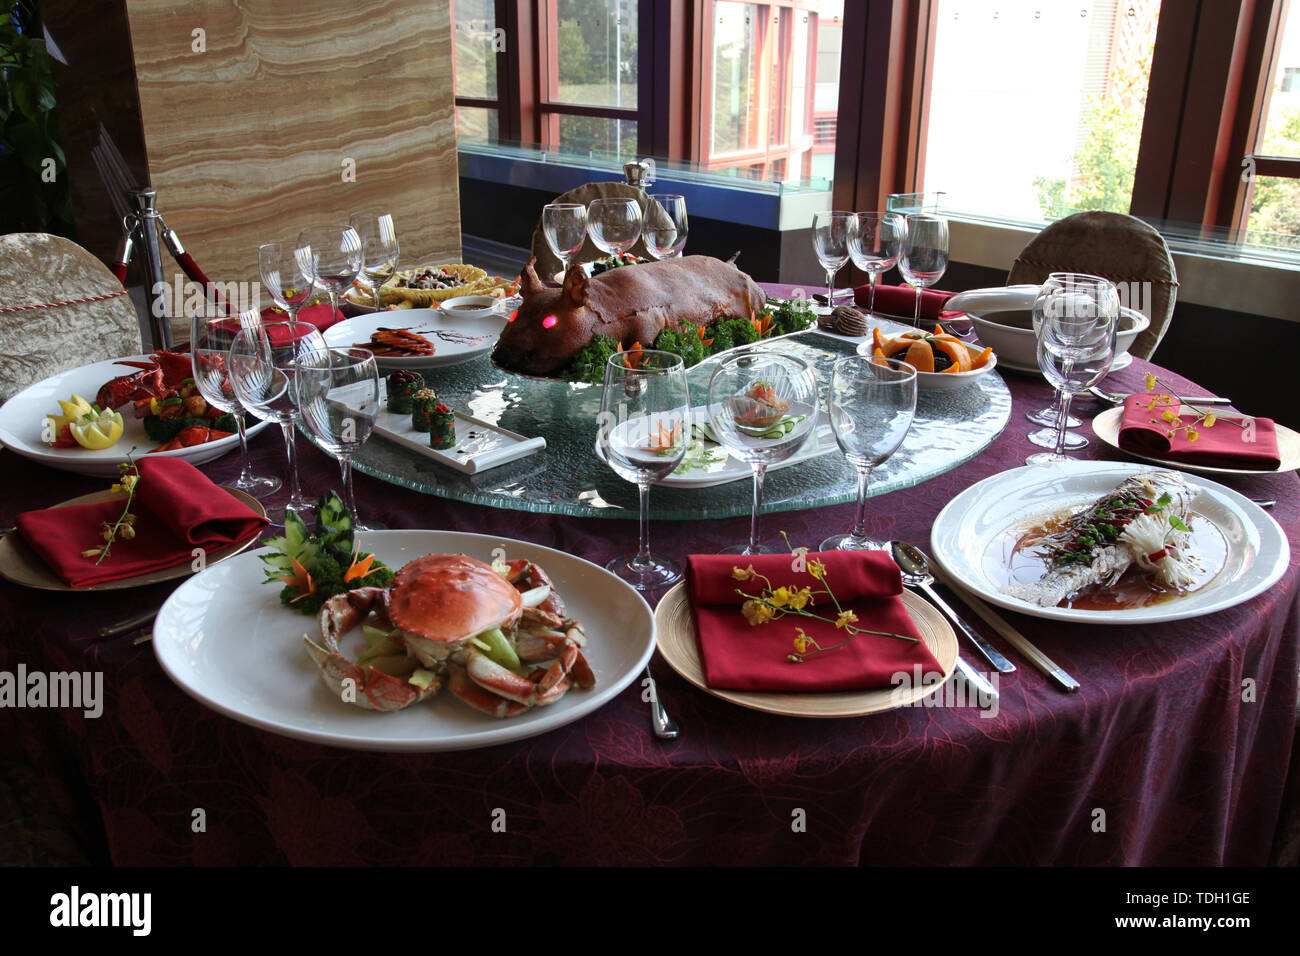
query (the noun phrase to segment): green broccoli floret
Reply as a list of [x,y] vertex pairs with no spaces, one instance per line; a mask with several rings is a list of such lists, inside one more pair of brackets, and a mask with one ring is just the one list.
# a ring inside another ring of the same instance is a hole
[[667,352],[681,356],[688,369],[704,359],[704,347],[695,326],[689,324],[681,330],[669,328],[663,329],[656,338],[653,345],[654,349]]
[[597,335],[588,344],[584,346],[572,360],[561,376],[565,381],[598,384],[603,383],[605,368],[609,358],[621,350],[617,340],[607,336]]
[[722,319],[706,330],[706,338],[713,338],[713,343],[709,348],[709,354],[713,355],[734,347],[753,343],[759,340],[758,332],[750,320],[741,318]]
[[815,322],[816,317],[806,299],[791,299],[778,303],[772,312],[773,335],[782,335],[807,329]]
[[319,612],[324,603],[335,595],[349,589],[351,585],[345,587],[343,581],[343,571],[338,561],[328,554],[322,553],[317,556],[313,565],[307,569],[317,589],[315,593],[300,598],[301,592],[291,585],[285,585],[280,594],[280,599],[283,604],[306,615],[313,615]]

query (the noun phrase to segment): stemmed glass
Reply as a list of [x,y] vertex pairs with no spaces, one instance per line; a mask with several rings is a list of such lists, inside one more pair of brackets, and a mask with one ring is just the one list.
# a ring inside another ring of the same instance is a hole
[[1061,410],[1057,425],[1057,439],[1054,451],[1029,455],[1027,464],[1051,463],[1070,460],[1064,454],[1064,438],[1070,403],[1074,393],[1091,387],[1107,374],[1114,358],[1119,311],[1118,293],[1108,280],[1091,277],[1079,277],[1088,281],[1066,283],[1048,294],[1042,308],[1042,319],[1036,330],[1038,363],[1046,378],[1061,393]]
[[295,243],[287,241],[277,241],[259,245],[259,270],[261,279],[276,306],[288,313],[290,321],[296,321],[299,310],[311,297],[314,286],[312,279],[304,275],[299,266]]
[[376,309],[382,309],[381,290],[383,285],[392,279],[397,272],[400,250],[392,215],[380,213],[360,213],[350,217],[349,224],[356,232],[361,242],[362,254],[362,270],[373,291]]
[[633,246],[641,235],[642,221],[642,210],[636,199],[601,198],[592,201],[588,207],[587,226],[589,234],[594,244],[608,255],[617,255],[625,252]]
[[227,362],[230,346],[239,329],[238,319],[227,317],[209,317],[202,311],[196,311],[191,320],[190,354],[195,385],[206,402],[221,411],[231,414],[237,423],[241,452],[241,474],[232,486],[258,498],[274,493],[282,485],[278,478],[254,474],[248,455],[244,409],[235,395],[227,370]]
[[868,537],[865,526],[867,489],[872,470],[891,456],[901,444],[910,428],[914,416],[917,397],[916,369],[900,359],[869,359],[863,356],[852,356],[839,360],[834,367],[828,400],[828,410],[837,442],[859,475],[856,519],[851,533],[829,536],[821,545],[819,550],[887,550],[887,544]]
[[299,269],[303,277],[326,291],[329,296],[333,316],[337,314],[339,296],[346,291],[359,274],[364,264],[361,238],[352,225],[340,225],[309,226],[299,234],[295,254]]
[[300,357],[298,400],[304,426],[320,446],[339,461],[344,489],[344,496],[354,529],[361,531],[376,530],[362,525],[358,520],[352,477],[351,461],[355,451],[370,437],[379,405],[379,373],[373,353],[364,348],[343,348],[305,354]]
[[671,194],[652,194],[646,207],[643,220],[642,232],[647,250],[655,258],[660,260],[680,257],[687,239],[688,223],[685,196]]
[[551,250],[560,261],[562,266],[562,273],[567,272],[575,256],[581,251],[587,232],[587,208],[581,204],[573,203],[552,203],[544,207],[542,217],[543,234]]
[[834,310],[834,276],[849,260],[851,242],[857,230],[857,221],[854,213],[841,211],[824,211],[814,214],[812,229],[812,239],[816,254],[827,275],[827,313]]
[[228,362],[229,376],[236,395],[247,410],[260,419],[281,424],[286,448],[287,474],[290,496],[283,508],[267,513],[274,525],[283,526],[285,511],[292,510],[303,514],[310,510],[310,505],[300,492],[296,455],[294,424],[299,415],[297,393],[298,367],[327,350],[321,334],[313,324],[306,322],[273,322],[263,324],[257,311],[251,310],[240,315],[241,328],[231,344]]
[[873,314],[875,290],[880,276],[897,263],[902,244],[907,234],[907,221],[901,214],[888,212],[856,213],[857,226],[849,244],[849,254],[856,268],[868,274],[870,287],[867,314]]
[[902,276],[916,291],[914,326],[920,328],[919,317],[923,290],[932,286],[940,280],[946,270],[949,254],[949,231],[947,218],[924,214],[907,215],[907,233],[902,245],[898,266]]
[[807,362],[795,356],[763,350],[748,350],[737,353],[723,362],[714,373],[709,384],[707,405],[710,427],[714,435],[731,453],[751,465],[754,475],[754,490],[749,543],[724,549],[723,553],[754,554],[773,553],[759,543],[759,520],[764,476],[769,465],[789,458],[797,452],[814,428],[818,417],[818,392],[815,374]]
[[675,354],[652,350],[615,353],[606,363],[597,437],[598,451],[617,475],[638,485],[640,505],[640,532],[637,553],[618,556],[606,564],[606,568],[641,591],[666,587],[681,579],[681,566],[672,560],[652,557],[649,547],[649,490],[652,482],[671,473],[682,461],[691,438],[691,415],[684,361]]
[[[1036,333],[1041,324],[1044,310],[1055,296],[1072,284],[1081,282],[1086,283],[1105,281],[1102,277],[1079,273],[1056,272],[1049,274],[1035,301],[1032,311],[1033,326]],[[1031,443],[1054,450],[1057,442],[1057,425],[1061,407],[1061,394],[1057,392],[1050,407],[1026,412],[1026,419],[1043,427],[1028,434],[1028,439]],[[1065,449],[1076,450],[1087,446],[1088,438],[1067,429],[1079,428],[1083,423],[1073,416],[1066,417]]]

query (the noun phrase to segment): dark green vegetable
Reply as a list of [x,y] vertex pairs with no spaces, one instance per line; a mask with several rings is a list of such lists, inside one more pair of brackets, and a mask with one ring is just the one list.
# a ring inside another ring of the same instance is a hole
[[[167,442],[187,426],[198,426],[216,428],[220,430],[233,432],[238,429],[233,417],[227,413],[214,423],[205,418],[192,416],[176,417],[166,419],[153,415],[146,416],[143,420],[143,426],[147,436],[152,440],[161,443]],[[229,427],[223,427],[217,423],[228,420]]]
[[618,342],[609,336],[597,335],[579,351],[561,376],[565,381],[598,384],[603,383],[605,367],[610,357],[621,350]]
[[663,329],[655,340],[652,348],[681,356],[688,369],[704,359],[704,347],[695,326],[689,325],[681,330],[667,328]]
[[773,335],[782,335],[797,331],[805,330],[814,324],[816,317],[807,301],[803,299],[791,299],[779,303],[771,310]]
[[709,348],[709,354],[713,355],[734,347],[753,343],[759,340],[759,334],[750,320],[741,318],[731,318],[718,321],[707,329],[705,337],[713,339],[713,343]]

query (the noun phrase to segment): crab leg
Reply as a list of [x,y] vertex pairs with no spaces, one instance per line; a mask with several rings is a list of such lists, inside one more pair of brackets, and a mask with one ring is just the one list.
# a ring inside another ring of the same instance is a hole
[[401,709],[424,700],[439,690],[442,684],[436,679],[423,688],[411,683],[405,679],[388,675],[373,667],[359,665],[338,653],[337,645],[328,648],[318,645],[303,635],[310,655],[319,668],[324,683],[338,696],[367,710],[390,711]]
[[469,677],[465,669],[455,663],[448,664],[447,685],[452,694],[465,703],[484,713],[500,718],[513,717],[529,709],[530,705],[506,699],[480,686]]

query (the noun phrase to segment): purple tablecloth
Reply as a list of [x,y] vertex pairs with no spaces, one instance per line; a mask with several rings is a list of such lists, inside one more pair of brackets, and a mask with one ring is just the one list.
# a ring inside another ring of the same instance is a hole
[[[0,752],[40,768],[60,810],[88,840],[103,839],[117,864],[199,863],[654,864],[664,863],[1255,864],[1266,862],[1279,810],[1295,726],[1299,576],[1294,561],[1286,576],[1265,594],[1239,607],[1200,619],[1142,628],[1082,627],[1008,614],[1012,622],[1081,682],[1081,691],[1068,696],[977,623],[1020,667],[1002,678],[1000,712],[991,719],[970,706],[903,709],[859,719],[813,720],[769,716],[741,709],[694,689],[655,658],[659,692],[684,731],[675,743],[654,739],[638,685],[580,722],[522,743],[463,753],[420,755],[364,754],[297,742],[228,719],[191,700],[162,673],[148,644],[96,640],[97,626],[163,600],[169,587],[69,596],[34,593],[0,580],[0,670],[103,671],[106,704],[98,720],[71,710],[0,709]],[[635,545],[636,522],[558,517],[488,509],[421,495],[358,475],[356,487],[366,513],[393,528],[454,529],[526,539],[602,562]],[[870,501],[871,532],[924,544],[940,507],[973,482],[1021,463],[1031,447],[1023,413],[1050,400],[1044,382],[1008,374],[1016,402],[1008,430],[979,458],[933,481]],[[0,519],[100,488],[101,482],[36,466],[0,451]],[[678,558],[744,539],[746,518],[709,522],[656,523],[654,539]],[[1274,514],[1300,552],[1300,480],[1293,474],[1226,481],[1254,497],[1276,498]],[[852,505],[782,515],[778,523],[796,541],[816,541],[851,524]],[[338,484],[336,464],[300,440],[304,486],[313,495]],[[252,442],[257,465],[274,474],[283,465],[280,437],[269,430]],[[1141,361],[1106,382],[1117,389],[1137,389],[1147,365]],[[236,476],[233,455],[203,469],[218,482]],[[1079,457],[1114,458],[1095,443]]]

